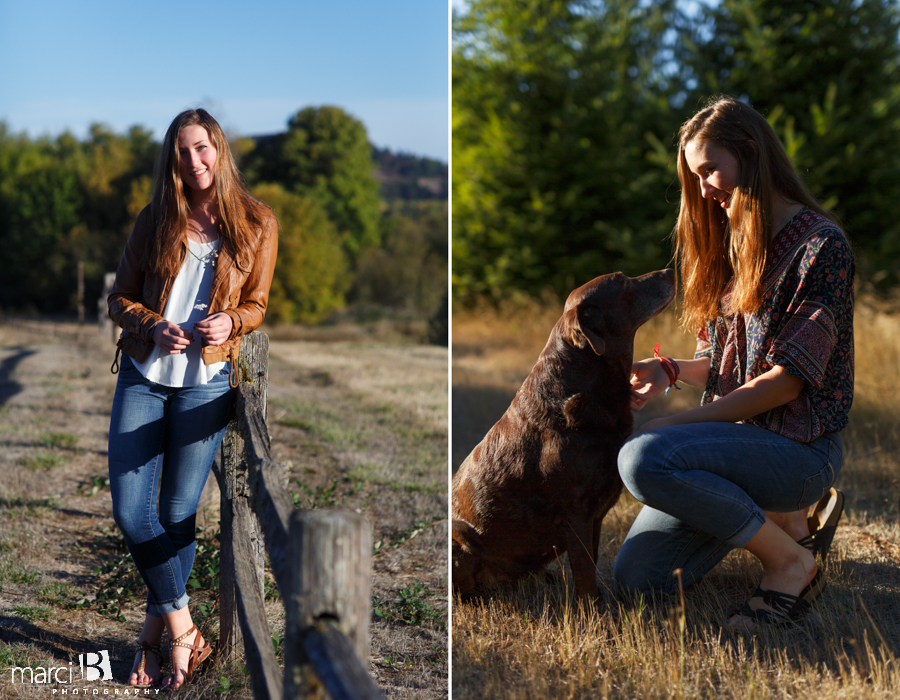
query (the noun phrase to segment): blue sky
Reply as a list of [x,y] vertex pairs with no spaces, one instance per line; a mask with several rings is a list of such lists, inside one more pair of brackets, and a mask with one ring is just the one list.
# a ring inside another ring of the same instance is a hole
[[198,2],[161,0],[0,0],[0,118],[14,132],[55,135],[67,129],[84,138],[90,123],[101,122],[121,133],[136,123],[151,129],[159,139],[174,116],[185,107],[205,106],[230,134],[253,135],[285,131],[287,120],[303,106],[338,105],[364,122],[375,146],[448,160],[448,0],[273,0]]

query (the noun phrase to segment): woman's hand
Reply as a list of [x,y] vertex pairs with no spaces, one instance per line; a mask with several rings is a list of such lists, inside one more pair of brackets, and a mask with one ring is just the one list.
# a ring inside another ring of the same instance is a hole
[[202,339],[210,346],[218,346],[225,342],[230,336],[233,328],[233,322],[230,316],[223,312],[219,312],[208,317],[194,325],[194,329],[198,332]]
[[177,325],[166,320],[162,320],[153,327],[152,337],[153,341],[164,353],[169,355],[180,354],[190,345],[193,340],[193,334]]
[[660,361],[654,358],[650,358],[633,364],[631,380],[631,408],[637,411],[641,410],[649,399],[653,398],[663,392],[670,386],[671,382]]

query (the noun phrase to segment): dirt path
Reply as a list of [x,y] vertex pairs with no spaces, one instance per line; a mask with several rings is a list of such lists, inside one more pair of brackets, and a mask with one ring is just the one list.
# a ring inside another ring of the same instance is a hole
[[[371,660],[373,677],[390,698],[443,698],[447,696],[446,569],[447,349],[409,345],[388,345],[366,340],[334,342],[271,341],[269,419],[273,454],[290,467],[290,489],[297,507],[340,508],[361,511],[372,523],[375,542]],[[39,667],[62,667],[55,680],[79,677],[78,655],[108,649],[114,680],[82,685],[122,692],[132,658],[129,651],[143,618],[140,596],[111,515],[110,495],[105,482],[108,419],[116,379],[109,372],[111,345],[89,327],[80,341],[74,324],[32,323],[0,326],[0,697],[50,697],[65,684],[12,682],[11,667],[33,668],[33,678],[43,678]],[[250,697],[243,670],[210,665],[182,697]],[[213,478],[204,493],[198,520],[201,542],[209,541],[194,571],[215,563],[213,538],[218,522],[218,491]],[[283,630],[283,608],[275,595],[267,604],[276,636]],[[192,609],[214,603],[202,590],[192,594]]]

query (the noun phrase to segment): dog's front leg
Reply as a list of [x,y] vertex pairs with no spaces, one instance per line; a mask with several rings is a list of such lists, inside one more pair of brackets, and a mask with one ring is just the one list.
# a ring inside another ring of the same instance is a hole
[[592,550],[593,542],[593,519],[570,519],[567,523],[566,537],[570,563],[574,576],[577,594],[582,597],[597,598],[599,594],[596,582],[596,567],[595,554]]

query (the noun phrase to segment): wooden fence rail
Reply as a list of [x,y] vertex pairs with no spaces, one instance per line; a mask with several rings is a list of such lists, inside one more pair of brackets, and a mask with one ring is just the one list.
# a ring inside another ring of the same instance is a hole
[[[243,338],[238,373],[241,382],[237,393],[235,417],[226,434],[216,472],[221,492],[220,647],[227,656],[237,656],[243,648],[255,700],[266,700],[331,697],[335,700],[366,700],[384,697],[366,670],[369,640],[372,534],[367,520],[352,512],[295,510],[287,491],[287,468],[271,458],[266,416],[268,337],[256,331]],[[279,671],[264,607],[263,568],[266,552],[285,607],[286,617],[284,674]]]

